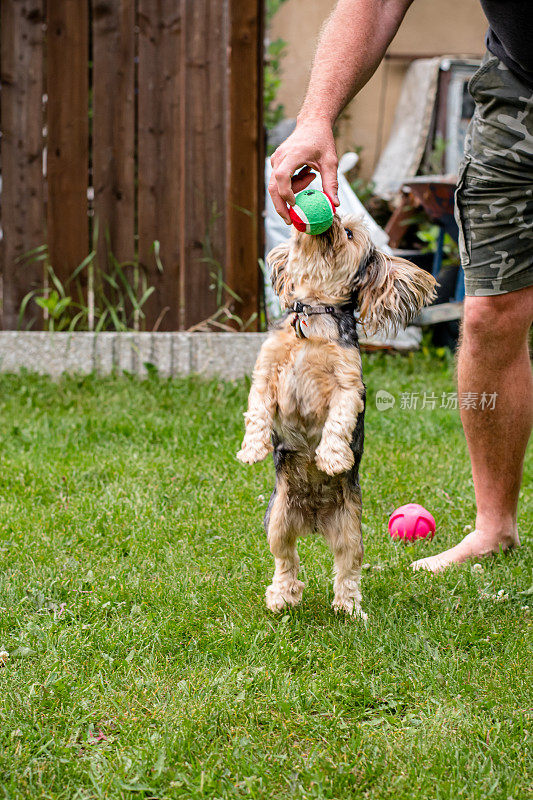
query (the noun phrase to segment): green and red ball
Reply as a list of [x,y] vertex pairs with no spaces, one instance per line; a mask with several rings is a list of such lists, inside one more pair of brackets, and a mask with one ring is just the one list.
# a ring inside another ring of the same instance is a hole
[[331,227],[335,210],[335,206],[329,195],[322,191],[314,189],[305,189],[296,195],[296,204],[289,208],[289,214],[292,222],[298,231],[304,232],[311,235],[317,235],[323,233]]

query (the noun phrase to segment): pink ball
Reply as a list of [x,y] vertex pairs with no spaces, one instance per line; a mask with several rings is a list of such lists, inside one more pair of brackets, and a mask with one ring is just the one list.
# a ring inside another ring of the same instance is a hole
[[434,516],[422,506],[415,503],[410,503],[400,507],[394,511],[389,520],[388,526],[389,532],[392,538],[410,541],[428,537],[433,538],[436,526]]

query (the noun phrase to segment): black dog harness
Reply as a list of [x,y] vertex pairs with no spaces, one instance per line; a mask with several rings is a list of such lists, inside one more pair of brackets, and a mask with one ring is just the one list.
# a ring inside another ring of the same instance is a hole
[[308,338],[309,334],[308,325],[308,316],[325,314],[335,316],[336,314],[349,312],[352,310],[350,305],[339,306],[329,305],[315,305],[305,304],[300,301],[295,301],[292,308],[293,315],[290,323],[299,339]]

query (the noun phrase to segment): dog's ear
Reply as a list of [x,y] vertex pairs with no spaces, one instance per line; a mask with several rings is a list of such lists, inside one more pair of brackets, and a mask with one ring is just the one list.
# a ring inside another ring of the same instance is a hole
[[390,327],[394,332],[406,325],[416,316],[423,306],[434,298],[436,281],[431,274],[402,258],[390,256],[372,247],[358,271],[354,288],[354,298],[360,313],[360,320],[369,334],[373,334],[381,327]]
[[277,246],[270,251],[267,256],[267,264],[271,271],[271,280],[272,286],[275,292],[279,297],[282,305],[288,306],[290,303],[290,297],[292,290],[292,285],[286,273],[289,253],[289,243],[285,242]]

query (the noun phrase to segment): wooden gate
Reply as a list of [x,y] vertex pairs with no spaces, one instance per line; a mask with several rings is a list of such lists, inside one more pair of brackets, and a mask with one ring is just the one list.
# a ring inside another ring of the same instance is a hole
[[[145,307],[147,329],[171,330],[186,329],[211,315],[217,308],[217,293],[211,285],[228,286],[242,301],[234,301],[238,315],[247,320],[258,308],[259,260],[262,250],[263,164],[262,96],[263,0],[1,0],[1,220],[2,324],[5,329],[17,328],[20,305],[27,292],[43,283],[43,262],[23,258],[32,249],[47,243],[49,261],[58,277],[65,282],[90,251],[97,230],[99,265],[106,269],[108,245],[119,262],[138,260],[155,290]],[[159,270],[153,244],[157,240],[163,271]]]

